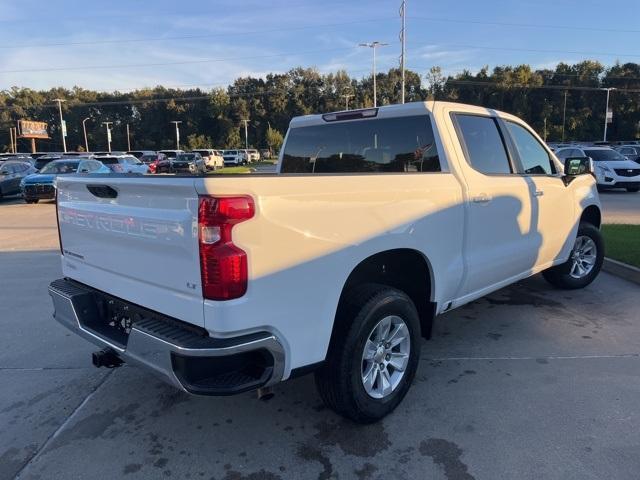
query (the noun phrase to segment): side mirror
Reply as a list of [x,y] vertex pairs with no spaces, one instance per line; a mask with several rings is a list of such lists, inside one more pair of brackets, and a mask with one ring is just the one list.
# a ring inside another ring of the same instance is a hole
[[593,160],[589,157],[570,157],[565,159],[564,167],[564,171],[565,175],[570,176],[575,176],[585,174],[593,174],[594,172]]

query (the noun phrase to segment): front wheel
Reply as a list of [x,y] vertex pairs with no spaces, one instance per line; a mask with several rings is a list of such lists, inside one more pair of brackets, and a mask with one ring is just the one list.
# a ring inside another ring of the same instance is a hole
[[402,400],[410,387],[416,372],[420,353],[420,326],[418,314],[412,300],[403,292],[383,285],[367,284],[349,292],[345,297],[339,309],[326,362],[315,374],[317,388],[324,403],[338,413],[358,423],[369,423],[379,420],[394,410]]
[[640,188],[638,187],[628,187],[630,188],[626,188],[627,192],[634,193],[636,193],[640,191]]
[[543,272],[544,278],[552,284],[557,287],[565,289],[576,289],[583,288],[590,284],[596,277],[601,269],[604,258],[604,241],[601,233],[599,229],[593,225],[588,223],[580,223],[576,239],[569,259],[563,264],[551,268]]

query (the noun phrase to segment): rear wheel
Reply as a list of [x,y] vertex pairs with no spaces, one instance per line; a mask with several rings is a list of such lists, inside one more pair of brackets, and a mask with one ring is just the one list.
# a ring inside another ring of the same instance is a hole
[[38,203],[39,199],[25,199],[26,203],[29,204],[34,204]]
[[635,193],[640,191],[640,188],[638,187],[630,187],[626,189],[627,191],[628,192]]
[[349,292],[340,306],[325,365],[315,373],[316,385],[325,404],[340,414],[358,423],[369,423],[379,420],[394,410],[407,393],[416,372],[420,351],[420,326],[417,311],[411,299],[403,292],[383,285],[367,284]]
[[563,264],[551,268],[543,272],[544,278],[555,286],[565,289],[576,289],[585,287],[591,283],[596,277],[601,269],[604,258],[604,243],[600,229],[589,223],[580,223],[576,239],[569,259]]

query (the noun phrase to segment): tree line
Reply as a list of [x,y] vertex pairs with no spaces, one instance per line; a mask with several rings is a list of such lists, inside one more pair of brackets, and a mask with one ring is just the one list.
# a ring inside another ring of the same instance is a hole
[[[112,122],[112,149],[127,150],[126,124],[129,128],[132,149],[150,149],[175,148],[175,129],[171,121],[180,121],[181,148],[237,148],[245,145],[243,120],[247,120],[248,142],[251,148],[278,148],[290,120],[294,116],[345,109],[347,100],[351,109],[372,106],[372,77],[352,78],[345,71],[323,74],[312,68],[299,67],[284,73],[270,74],[263,78],[244,77],[236,79],[229,87],[204,90],[199,88],[183,89],[158,87],[125,92],[99,92],[77,87],[71,89],[55,88],[45,91],[15,87],[0,92],[0,149],[9,150],[9,129],[19,119],[38,120],[48,122],[50,140],[38,140],[38,151],[61,151],[60,125],[55,97],[63,99],[63,115],[67,125],[67,150],[81,150],[85,147],[82,123],[85,118],[90,151],[106,150],[106,129],[102,122]],[[560,63],[554,69],[534,69],[528,65],[486,67],[475,73],[468,71],[446,76],[438,66],[425,73],[406,71],[406,101],[440,100],[461,102],[499,109],[523,118],[549,141],[601,139],[605,114],[606,88],[613,88],[609,106],[615,112],[608,131],[609,140],[631,140],[640,137],[640,65],[633,63],[617,64],[607,67],[597,61],[588,60],[573,64]],[[400,102],[400,70],[377,73],[378,106]],[[28,140],[19,140],[19,151],[29,151]]]

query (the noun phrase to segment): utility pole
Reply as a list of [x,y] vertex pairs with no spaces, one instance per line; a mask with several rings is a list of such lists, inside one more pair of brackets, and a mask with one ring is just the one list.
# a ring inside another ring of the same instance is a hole
[[[605,118],[604,125],[604,130],[603,141],[606,141],[607,135],[607,128],[609,120],[609,103],[610,93],[612,90],[616,90],[616,88],[610,87],[608,88],[604,88],[601,90],[606,90],[607,93],[606,98]],[[611,119],[612,121],[612,116]]]
[[401,103],[404,104],[405,102],[405,66],[406,48],[405,50],[406,42],[406,0],[402,0],[400,9],[401,25],[400,37],[401,45],[401,55],[400,60],[401,76]]
[[566,141],[565,140],[565,129],[566,115],[567,95],[568,90],[564,90],[564,101],[563,112],[562,131],[562,142]]
[[90,117],[86,117],[88,118],[83,119],[82,123],[84,136],[85,147],[85,151],[88,152],[89,152],[88,141],[86,129],[86,121],[90,119]]
[[345,100],[345,110],[349,110],[349,98],[355,96],[352,94],[343,94],[342,96]]
[[544,120],[543,137],[544,142],[546,143],[547,141],[547,118],[545,115]]
[[111,134],[111,130],[110,126],[114,123],[112,122],[102,122],[102,124],[106,126],[107,140],[108,152],[111,153],[111,143],[112,139]]
[[13,133],[14,149],[14,153],[18,153],[17,138],[17,127],[13,127]]
[[245,149],[248,149],[248,119],[242,119],[243,124],[244,122],[245,138]]
[[373,64],[372,68],[373,84],[373,94],[374,100],[373,98],[374,107],[377,107],[377,100],[376,77],[376,49],[383,46],[387,46],[387,43],[383,43],[376,41],[368,43],[362,43],[358,45],[360,46],[372,48],[373,52]]
[[61,104],[61,103],[65,101],[64,99],[60,99],[58,98],[53,100],[58,103],[59,112],[60,124],[62,140],[63,150],[65,154],[67,152],[66,143],[66,125],[63,119]]
[[176,140],[176,150],[179,150],[180,148],[180,143],[179,124],[183,123],[181,122],[183,121],[171,121],[169,122],[175,124]]
[[13,132],[13,127],[10,127],[9,129],[10,139],[10,143],[11,153],[16,153],[15,148]]
[[126,126],[127,138],[128,151],[132,150],[131,149],[130,136],[130,132],[129,125],[127,122]]

